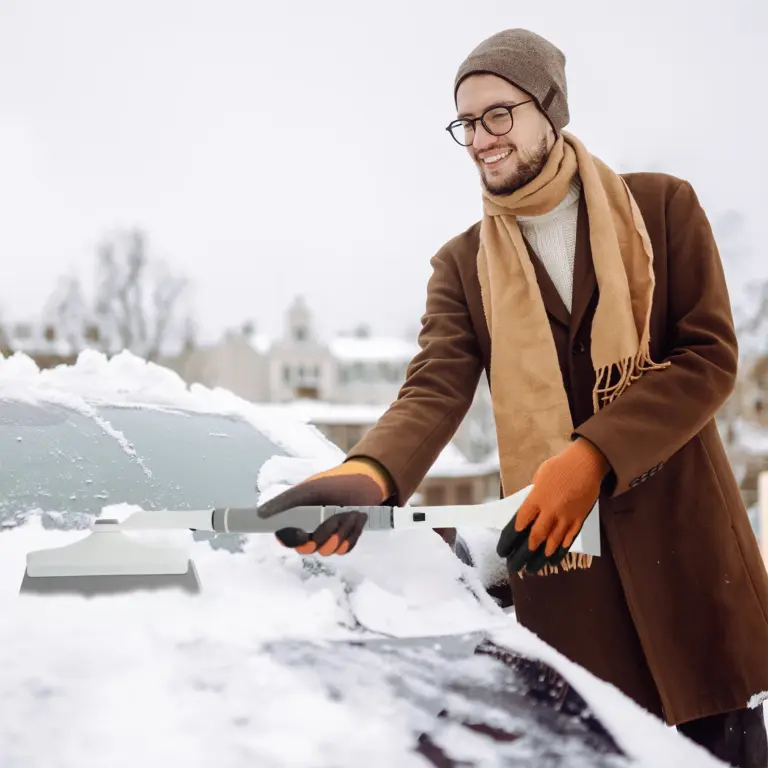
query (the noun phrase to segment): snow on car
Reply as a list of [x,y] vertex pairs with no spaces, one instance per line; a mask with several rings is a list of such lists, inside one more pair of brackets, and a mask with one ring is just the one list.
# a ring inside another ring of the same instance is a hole
[[187,548],[203,583],[200,594],[163,590],[98,597],[19,594],[28,552],[77,541],[98,516],[120,517],[136,509],[182,509],[252,505],[344,457],[317,429],[221,391],[186,385],[174,373],[124,353],[109,359],[89,351],[73,366],[41,371],[23,354],[0,361],[0,646],[3,650],[0,690],[5,705],[0,725],[0,764],[6,767],[56,764],[57,768],[152,765],[344,768],[348,766],[558,766],[604,768],[611,766],[717,766],[718,761],[522,628],[486,593],[487,577],[499,570],[492,551],[495,532],[466,531],[477,566],[465,566],[431,530],[368,532],[347,557],[302,557],[278,544],[273,536],[160,532],[134,534],[140,542],[172,542]]

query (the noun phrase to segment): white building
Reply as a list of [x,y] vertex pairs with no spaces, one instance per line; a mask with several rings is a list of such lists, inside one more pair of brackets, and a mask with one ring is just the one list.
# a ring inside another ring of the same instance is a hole
[[328,346],[323,340],[319,339],[313,324],[311,313],[302,296],[298,297],[286,312],[285,324],[282,336],[271,345],[266,359],[269,386],[268,401],[281,403],[303,398],[325,400],[330,398],[334,392],[336,375],[334,361]]
[[396,399],[399,390],[405,380],[408,365],[419,350],[417,342],[395,337],[372,337],[367,330],[361,329],[352,334],[339,336],[330,341],[330,351],[335,365],[336,386],[330,402],[353,404],[368,404],[389,403]]
[[201,344],[176,356],[163,358],[160,362],[176,371],[188,383],[196,382],[211,388],[220,387],[231,391],[240,397],[253,402],[264,402],[269,400],[270,390],[268,375],[267,357],[272,342],[263,334],[257,334],[249,323],[240,328],[226,331],[222,338],[214,342]]

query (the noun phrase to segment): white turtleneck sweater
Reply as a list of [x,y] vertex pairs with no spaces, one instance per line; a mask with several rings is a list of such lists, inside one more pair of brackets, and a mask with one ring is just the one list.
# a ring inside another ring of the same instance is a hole
[[552,210],[544,214],[535,216],[518,216],[517,220],[521,231],[544,266],[569,312],[572,306],[573,276],[579,199],[581,191],[581,184],[577,175],[571,183],[564,199]]

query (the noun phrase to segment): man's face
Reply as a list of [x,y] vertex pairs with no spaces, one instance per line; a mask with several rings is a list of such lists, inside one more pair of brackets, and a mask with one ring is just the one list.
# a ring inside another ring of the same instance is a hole
[[[477,166],[486,189],[493,195],[509,195],[535,178],[540,172],[555,141],[554,132],[549,122],[533,101],[512,110],[513,126],[510,132],[501,136],[494,135],[485,130],[481,122],[476,122],[473,140],[467,151]],[[458,118],[478,118],[489,108],[498,105],[509,106],[527,101],[532,97],[506,80],[490,74],[478,74],[466,78],[461,84],[457,93]]]

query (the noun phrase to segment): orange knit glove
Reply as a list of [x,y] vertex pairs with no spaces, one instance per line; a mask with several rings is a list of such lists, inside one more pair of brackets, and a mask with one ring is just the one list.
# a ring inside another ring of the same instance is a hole
[[[297,506],[378,506],[394,493],[394,487],[386,471],[375,462],[365,459],[350,459],[342,464],[314,475],[299,483],[261,505],[258,510],[259,517],[266,519]],[[278,541],[304,555],[316,553],[325,556],[336,554],[343,555],[354,549],[367,521],[367,514],[352,510],[332,515],[310,533],[297,528],[286,528],[275,531]]]
[[533,488],[517,512],[514,528],[520,532],[533,522],[528,539],[528,549],[533,552],[546,541],[545,554],[549,558],[562,546],[565,550],[570,547],[599,496],[602,482],[610,467],[602,453],[588,441],[578,437],[562,452],[542,463],[533,477]]

